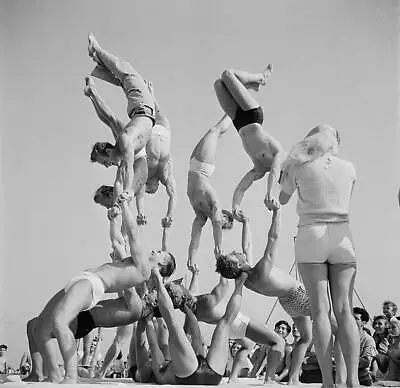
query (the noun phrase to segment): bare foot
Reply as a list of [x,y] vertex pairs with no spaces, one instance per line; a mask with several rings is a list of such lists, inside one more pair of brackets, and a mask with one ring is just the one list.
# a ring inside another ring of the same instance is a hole
[[265,85],[267,80],[271,74],[272,74],[273,70],[272,64],[268,64],[262,73],[262,80],[260,84],[263,85]]
[[77,384],[77,378],[69,377],[64,377],[64,379],[59,383],[62,384]]
[[48,377],[41,382],[59,383],[61,382],[62,378],[63,377],[59,376],[55,377],[57,376],[50,377],[50,376]]
[[88,76],[86,77],[85,78],[85,84],[84,92],[85,96],[90,97],[92,93],[92,92],[95,88],[95,83],[92,77]]
[[32,374],[28,376],[21,381],[28,382],[39,382],[43,380],[43,377],[40,377],[35,374]]
[[288,385],[305,385],[298,380],[298,379],[291,379],[288,381]]
[[89,33],[88,38],[88,53],[91,58],[93,58],[95,54],[97,49],[100,47],[97,41],[92,33]]

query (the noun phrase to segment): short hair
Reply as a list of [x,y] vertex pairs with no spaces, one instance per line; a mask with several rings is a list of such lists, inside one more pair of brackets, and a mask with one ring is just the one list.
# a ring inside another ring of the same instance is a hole
[[113,149],[114,147],[111,143],[107,142],[96,142],[92,148],[91,154],[90,157],[91,162],[96,162],[97,160],[97,155],[100,155],[107,156],[107,149]]
[[93,199],[95,203],[99,203],[99,195],[103,196],[107,196],[112,195],[114,190],[113,186],[103,185],[96,190]]
[[145,189],[146,193],[151,194],[153,194],[157,192],[159,185],[159,181],[158,177],[153,177],[148,179],[145,185]]
[[222,224],[222,229],[227,230],[228,230],[232,229],[234,221],[234,217],[233,217],[232,213],[225,209],[222,210],[222,215],[225,216],[223,221]]
[[171,276],[174,272],[176,268],[176,261],[174,256],[170,252],[166,252],[169,256],[169,260],[163,263],[159,263],[159,271],[162,277],[167,277]]
[[375,316],[373,319],[372,325],[373,325],[379,320],[383,320],[387,322],[387,323],[389,322],[386,316],[384,315],[377,315],[379,316]]
[[8,346],[4,344],[1,344],[0,346],[0,350],[5,349],[3,350],[8,350]]
[[398,306],[393,301],[387,300],[388,301],[384,301],[382,305],[383,306],[387,305],[392,306],[392,307],[394,314],[396,314],[398,310]]
[[290,334],[291,332],[291,327],[288,322],[284,320],[281,320],[277,322],[274,327],[275,329],[282,325],[285,325],[287,328],[287,333]]
[[353,310],[353,314],[355,314],[360,315],[361,319],[361,321],[365,323],[370,321],[370,316],[368,312],[363,308],[359,307],[354,307]]
[[236,256],[238,254],[236,252],[232,252],[232,253],[228,255],[224,255],[222,254],[217,257],[216,264],[216,272],[220,274],[223,277],[229,279],[235,279],[239,278],[243,271],[239,267],[239,263],[230,259],[229,256],[234,255]]

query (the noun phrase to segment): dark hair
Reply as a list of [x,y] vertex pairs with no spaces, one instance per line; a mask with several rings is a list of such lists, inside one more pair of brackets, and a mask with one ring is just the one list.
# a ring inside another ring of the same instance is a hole
[[384,305],[388,305],[392,306],[394,314],[396,314],[398,310],[398,309],[397,305],[392,301],[388,300],[383,302],[383,307]]
[[0,351],[1,349],[8,350],[8,346],[4,344],[1,344],[0,347]]
[[180,284],[177,284],[173,282],[170,282],[165,285],[165,287],[173,303],[174,308],[184,311],[184,307],[186,306],[193,311],[195,310],[196,304],[195,300],[191,294],[189,290]]
[[93,198],[95,203],[99,203],[99,197],[102,196],[107,196],[111,195],[112,197],[114,189],[113,186],[103,185],[97,189]]
[[368,322],[369,322],[370,318],[369,314],[364,308],[358,307],[354,307],[353,310],[353,314],[355,314],[360,315],[361,319],[361,321],[365,323]]
[[216,272],[218,273],[225,278],[230,279],[234,279],[239,278],[242,272],[243,272],[239,267],[239,263],[235,261],[231,260],[230,260],[228,255],[219,255],[216,261]]
[[113,149],[114,147],[111,143],[107,142],[96,142],[92,148],[91,154],[90,157],[91,162],[96,162],[97,160],[97,155],[99,154],[105,156],[107,156],[107,149]]
[[174,272],[176,268],[176,261],[174,256],[169,252],[167,252],[169,256],[170,259],[164,263],[159,263],[159,271],[162,277],[167,277],[171,276]]
[[222,215],[225,216],[225,220],[222,223],[222,229],[227,230],[228,230],[232,229],[234,221],[234,219],[232,213],[227,210],[223,209],[222,211]]
[[281,320],[277,322],[274,327],[275,329],[282,325],[285,325],[287,328],[287,333],[290,334],[291,332],[291,327],[288,322],[284,320]]
[[388,323],[389,322],[386,316],[384,315],[377,315],[379,316],[375,316],[373,319],[372,325],[373,325],[377,322],[376,321],[380,320],[384,320]]

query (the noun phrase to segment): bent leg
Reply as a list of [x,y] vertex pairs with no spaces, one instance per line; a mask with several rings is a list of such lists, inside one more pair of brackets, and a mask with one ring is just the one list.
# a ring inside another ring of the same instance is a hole
[[275,375],[276,369],[281,362],[284,356],[285,343],[283,338],[273,331],[260,324],[250,321],[246,331],[246,337],[259,344],[268,344],[270,347],[268,355],[268,362],[266,370],[265,381],[272,381]]
[[32,363],[31,371],[28,377],[25,378],[24,381],[38,382],[42,381],[44,377],[43,374],[43,359],[40,353],[40,351],[35,339],[36,333],[35,326],[39,318],[36,317],[27,322],[27,334],[29,349],[31,357]]
[[328,269],[327,264],[307,263],[299,263],[298,267],[306,289],[311,301],[313,333],[314,343],[318,361],[323,377],[323,384],[324,388],[333,387],[334,385],[332,371],[332,335],[330,319],[330,307],[328,291]]
[[358,376],[358,369],[360,344],[357,326],[353,316],[352,308],[352,300],[356,271],[356,263],[348,264],[331,264],[329,267],[329,275],[333,309],[338,325],[338,330],[337,334],[346,366],[347,374],[347,387],[354,387],[359,385]]
[[217,373],[221,375],[224,375],[225,370],[228,358],[229,348],[229,336],[232,324],[239,312],[241,307],[243,286],[247,278],[247,273],[242,273],[240,277],[235,280],[235,288],[227,305],[224,316],[219,320],[213,334],[209,350],[207,356],[207,360],[210,367]]
[[173,304],[158,272],[153,272],[152,275],[155,278],[157,287],[158,295],[159,308],[167,326],[169,333],[169,344],[172,361],[172,366],[175,376],[184,378],[190,376],[198,368],[198,360],[188,339],[187,338],[183,328],[175,318]]
[[311,343],[312,339],[312,323],[310,317],[304,316],[300,316],[298,317],[294,317],[293,320],[295,325],[299,331],[301,337],[295,345],[291,355],[291,365],[290,367],[288,385],[299,385],[300,381],[299,380],[301,369],[302,363],[304,359],[307,349]]

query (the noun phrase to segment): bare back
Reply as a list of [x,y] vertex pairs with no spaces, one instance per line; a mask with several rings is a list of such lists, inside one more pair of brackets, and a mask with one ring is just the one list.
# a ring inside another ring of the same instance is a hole
[[217,300],[216,296],[209,294],[205,294],[197,296],[197,305],[196,309],[195,314],[198,320],[204,322],[211,324],[215,324],[224,316],[226,307],[226,303]]

